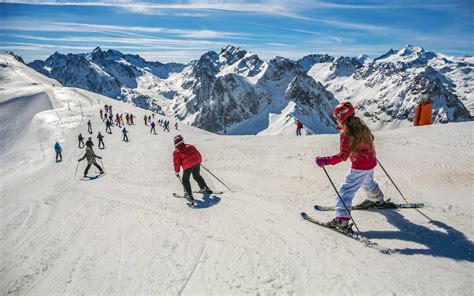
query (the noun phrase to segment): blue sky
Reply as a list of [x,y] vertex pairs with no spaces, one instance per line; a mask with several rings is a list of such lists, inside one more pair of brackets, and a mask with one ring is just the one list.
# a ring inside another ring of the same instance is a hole
[[209,50],[218,51],[227,44],[233,44],[256,53],[265,60],[277,55],[296,59],[312,53],[327,53],[333,55],[355,56],[364,53],[374,57],[383,54],[391,48],[397,49],[409,44],[449,55],[473,55],[474,43],[474,0],[448,1],[443,0],[427,1],[374,1],[319,1],[315,0],[205,1],[201,0],[151,1],[138,1],[120,0],[98,1],[53,0],[9,1],[0,0],[0,51],[13,51],[28,61],[45,58],[54,52],[69,53],[88,52],[98,46],[104,49],[113,48],[126,53],[139,54],[148,60],[167,62],[190,62]]

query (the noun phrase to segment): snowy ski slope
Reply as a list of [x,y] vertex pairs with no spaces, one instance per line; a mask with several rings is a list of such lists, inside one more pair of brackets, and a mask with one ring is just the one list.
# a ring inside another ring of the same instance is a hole
[[[383,246],[398,250],[397,254],[386,255],[335,233],[301,220],[299,213],[305,211],[320,219],[329,220],[333,214],[313,211],[314,204],[332,204],[335,198],[333,190],[322,170],[314,166],[314,156],[335,153],[338,148],[338,135],[325,135],[296,137],[292,135],[270,136],[218,136],[186,125],[165,134],[158,128],[158,135],[150,135],[142,117],[149,112],[83,90],[62,87],[3,54],[0,60],[0,115],[3,125],[0,131],[0,214],[2,218],[0,246],[0,295],[98,294],[113,295],[138,294],[169,295],[368,295],[394,294],[427,295],[471,295],[473,286],[473,152],[474,126],[472,122],[382,131],[375,134],[378,157],[409,201],[423,202],[425,217],[413,210],[369,212],[354,212],[354,218],[367,237]],[[172,193],[182,190],[172,168],[172,138],[179,133],[202,152],[205,166],[232,188],[231,193],[205,172],[204,177],[213,189],[227,192],[204,199],[197,209],[188,208],[184,200],[172,197]],[[90,182],[79,180],[86,164],[81,162],[75,178],[76,165],[85,150],[77,148],[77,136],[80,132],[87,137],[86,121],[91,119],[95,144],[98,130],[105,135],[106,150],[95,150],[103,159],[106,175]],[[114,111],[134,113],[136,126],[128,126],[130,143],[122,143],[120,130],[114,126],[112,135],[106,134],[98,109],[105,104],[113,104]],[[381,169],[377,167],[376,176],[386,196],[397,202],[403,201]],[[346,163],[327,168],[336,184],[340,184],[351,165]],[[64,161],[55,164],[53,145],[56,140],[62,145]],[[358,194],[354,202],[363,201],[363,194]]]

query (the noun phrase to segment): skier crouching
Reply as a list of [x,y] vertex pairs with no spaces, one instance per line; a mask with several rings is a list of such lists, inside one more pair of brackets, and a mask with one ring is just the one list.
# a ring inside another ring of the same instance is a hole
[[102,175],[104,172],[102,168],[96,162],[95,158],[103,159],[102,158],[102,157],[95,155],[91,147],[86,147],[86,152],[83,157],[78,160],[79,162],[85,159],[86,157],[88,163],[85,169],[84,174],[84,178],[88,177],[87,176],[88,171],[92,164],[96,166],[99,170]]
[[366,193],[367,199],[355,207],[363,210],[383,203],[384,196],[373,176],[375,167],[377,163],[376,155],[373,142],[374,138],[371,132],[361,119],[355,116],[355,112],[352,104],[347,101],[336,106],[334,110],[334,115],[339,125],[340,133],[340,152],[332,156],[316,157],[316,164],[321,167],[327,165],[335,165],[350,158],[352,163],[352,167],[339,191],[341,199],[337,198],[335,207],[336,211],[336,217],[327,223],[327,226],[341,228],[349,227],[350,213],[347,212],[345,206],[350,210],[352,206],[352,199],[359,188],[362,187]]
[[194,179],[198,184],[200,188],[200,193],[208,194],[212,194],[212,192],[209,188],[200,174],[200,165],[202,161],[201,155],[197,149],[191,144],[185,144],[182,136],[178,135],[174,137],[174,143],[175,149],[173,152],[173,162],[176,176],[179,177],[180,167],[183,167],[183,172],[182,181],[184,189],[184,196],[188,201],[193,202],[194,200],[192,192],[191,185],[189,180],[191,173]]

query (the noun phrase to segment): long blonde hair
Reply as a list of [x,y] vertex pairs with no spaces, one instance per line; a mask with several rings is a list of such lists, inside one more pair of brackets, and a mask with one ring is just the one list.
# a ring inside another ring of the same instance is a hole
[[350,140],[350,151],[349,155],[352,157],[355,154],[357,154],[362,144],[368,145],[370,149],[369,149],[368,153],[374,152],[373,136],[370,130],[362,120],[354,115],[350,115],[344,122],[344,126],[343,134],[347,135]]

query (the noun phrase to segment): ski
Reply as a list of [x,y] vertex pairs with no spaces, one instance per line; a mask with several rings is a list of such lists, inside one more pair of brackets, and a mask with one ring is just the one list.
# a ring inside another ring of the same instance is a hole
[[[381,205],[365,209],[356,208],[356,206],[352,206],[351,210],[369,210],[367,211],[375,210],[396,209],[410,209],[423,208],[425,204],[421,203],[398,203],[386,202]],[[335,207],[331,206],[315,205],[314,208],[318,211],[335,211]]]
[[[214,192],[210,194],[222,194],[225,192],[221,191],[212,191]],[[206,194],[198,191],[197,191],[193,191],[193,193],[202,194]]]
[[95,176],[86,176],[81,179],[83,181],[88,181],[98,179],[98,178],[103,176],[106,174],[104,173],[100,174],[99,174]]
[[355,240],[362,243],[367,247],[376,249],[384,254],[389,254],[387,255],[396,254],[400,252],[393,249],[390,249],[380,246],[376,243],[368,239],[362,235],[354,233],[351,228],[351,231],[345,231],[338,228],[333,228],[328,226],[323,222],[315,219],[311,217],[302,211],[301,215],[303,219],[307,221],[339,233],[347,237]]

